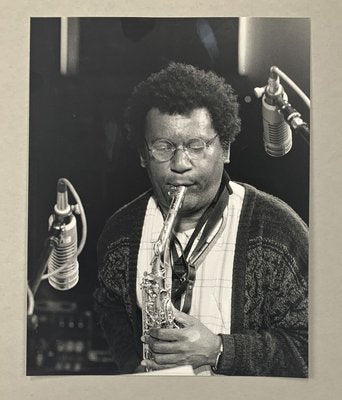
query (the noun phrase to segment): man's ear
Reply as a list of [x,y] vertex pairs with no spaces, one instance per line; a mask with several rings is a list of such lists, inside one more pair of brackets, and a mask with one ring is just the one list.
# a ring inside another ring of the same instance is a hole
[[146,156],[143,154],[144,153],[140,151],[139,154],[140,160],[140,164],[142,168],[146,168],[147,164]]
[[224,162],[225,164],[229,164],[230,160],[230,143],[226,149],[224,149]]
[[148,164],[149,157],[148,157],[149,155],[145,145],[143,144],[138,145],[138,148],[137,148],[140,160],[140,165],[142,168],[146,168]]

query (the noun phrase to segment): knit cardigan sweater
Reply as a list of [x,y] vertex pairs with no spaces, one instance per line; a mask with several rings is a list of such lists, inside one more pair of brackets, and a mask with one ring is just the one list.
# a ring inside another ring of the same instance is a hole
[[[307,226],[289,206],[280,200],[256,189],[244,183],[245,195],[241,212],[236,242],[233,272],[231,318],[231,334],[222,335],[224,350],[218,365],[217,373],[227,375],[280,376],[307,377],[308,373],[308,287],[307,283],[308,243],[308,233]],[[140,363],[142,356],[142,344],[140,340],[142,332],[141,311],[136,302],[136,267],[142,230],[147,203],[151,193],[147,192],[115,213],[106,224],[98,244],[99,280],[95,294],[95,308],[98,313],[100,322],[120,373],[132,373]]]

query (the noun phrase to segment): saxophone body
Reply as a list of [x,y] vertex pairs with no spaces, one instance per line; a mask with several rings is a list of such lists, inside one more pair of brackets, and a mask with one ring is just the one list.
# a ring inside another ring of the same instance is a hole
[[[186,190],[186,186],[177,186],[170,194],[172,198],[169,209],[164,221],[163,227],[156,242],[154,243],[153,256],[151,263],[151,273],[145,271],[143,276],[141,285],[142,295],[142,323],[143,335],[147,335],[150,328],[179,328],[175,322],[171,298],[170,289],[166,289],[166,273],[169,267],[169,249],[170,237],[176,221],[177,214],[183,202]],[[148,344],[143,343],[143,359],[150,359],[150,353]]]

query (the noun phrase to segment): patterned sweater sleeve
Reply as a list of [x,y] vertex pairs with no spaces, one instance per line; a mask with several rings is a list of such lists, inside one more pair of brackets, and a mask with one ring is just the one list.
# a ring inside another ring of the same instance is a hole
[[102,235],[98,244],[98,264],[99,268],[98,277],[98,285],[94,294],[95,302],[95,309],[98,315],[100,324],[108,343],[119,373],[132,373],[141,362],[135,343],[132,323],[128,313],[132,310],[127,310],[128,284],[129,245],[126,237],[117,237],[112,240],[113,236],[107,229]]
[[272,203],[276,202],[272,198],[266,209],[260,201],[257,205],[257,223],[251,218],[247,244],[246,259],[239,266],[243,271],[238,282],[240,295],[235,298],[236,302],[234,329],[231,335],[222,335],[224,346],[224,352],[219,364],[218,373],[232,375],[283,376],[306,377],[308,373],[308,294],[307,273],[308,251],[308,228],[290,208],[280,202],[272,209]]
[[119,295],[112,293],[104,283],[99,283],[99,285],[95,292],[95,308],[98,314],[101,327],[104,333],[112,354],[119,373],[133,373],[139,365],[141,361],[134,344],[133,334],[129,334],[132,330],[122,299]]

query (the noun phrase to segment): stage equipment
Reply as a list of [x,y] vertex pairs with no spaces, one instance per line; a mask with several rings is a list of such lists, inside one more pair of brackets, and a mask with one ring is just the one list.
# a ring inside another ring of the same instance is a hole
[[288,101],[288,97],[280,83],[280,76],[293,88],[304,101],[307,106],[310,107],[310,100],[293,81],[276,66],[271,66],[268,83],[265,87],[258,87],[254,89],[254,93],[258,98],[262,97],[262,109],[263,125],[264,129],[263,136],[264,145],[266,153],[274,157],[280,157],[288,153],[292,147],[292,130],[303,135],[306,141],[309,142],[309,129],[307,125],[301,118],[301,114],[294,109]]

